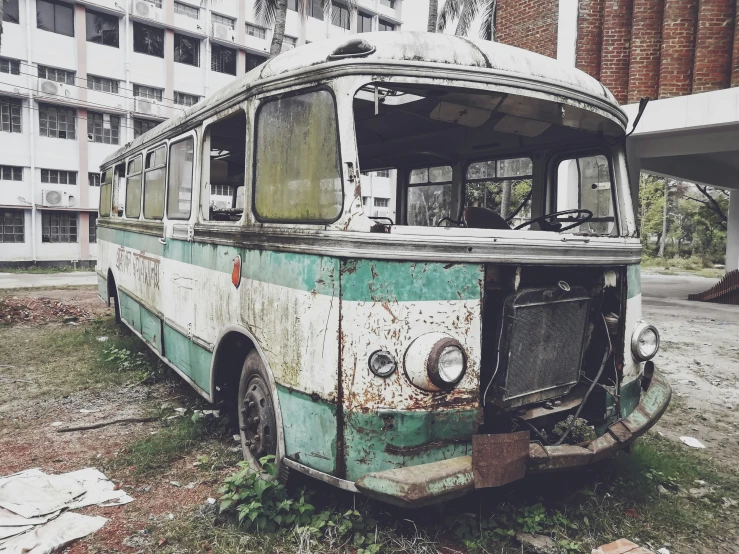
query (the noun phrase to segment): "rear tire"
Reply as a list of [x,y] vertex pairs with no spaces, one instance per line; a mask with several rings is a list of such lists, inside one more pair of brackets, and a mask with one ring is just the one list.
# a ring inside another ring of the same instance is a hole
[[[260,356],[256,350],[252,350],[246,357],[243,365],[239,384],[238,401],[238,419],[244,459],[255,469],[261,469],[260,459],[269,455],[277,456],[277,438],[276,415],[273,403],[266,370]],[[274,459],[278,466],[282,465],[280,460]]]
[[114,307],[115,319],[115,323],[121,326],[122,322],[120,311],[119,299],[117,289],[113,283],[113,296],[112,296]]

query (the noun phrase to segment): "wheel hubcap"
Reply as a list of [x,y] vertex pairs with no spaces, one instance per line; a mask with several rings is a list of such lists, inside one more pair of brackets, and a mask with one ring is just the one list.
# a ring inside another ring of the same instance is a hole
[[240,413],[240,429],[246,446],[257,461],[263,457],[275,453],[275,435],[274,414],[270,398],[268,394],[266,385],[260,377],[253,377],[249,382]]

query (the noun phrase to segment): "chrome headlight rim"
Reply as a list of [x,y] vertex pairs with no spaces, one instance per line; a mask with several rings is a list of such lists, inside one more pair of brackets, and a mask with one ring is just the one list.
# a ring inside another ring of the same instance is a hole
[[[638,360],[644,362],[648,361],[654,358],[659,350],[661,341],[658,329],[653,325],[645,321],[639,321],[632,332],[631,345],[632,355]],[[645,356],[640,352],[639,343],[642,336],[646,331],[652,331],[656,338],[656,342],[654,350],[651,355]]]
[[[466,374],[467,368],[467,356],[464,348],[460,342],[453,338],[449,337],[440,339],[434,344],[429,353],[427,360],[427,372],[429,380],[432,384],[442,390],[453,390],[462,380]],[[440,370],[440,363],[441,357],[445,350],[450,347],[458,349],[462,357],[462,369],[459,374],[454,380],[450,381],[445,380],[441,375]]]
[[[376,376],[385,379],[393,375],[397,370],[398,366],[398,362],[395,356],[390,351],[383,349],[375,349],[370,355],[368,359],[368,366],[371,373]],[[375,369],[373,365],[373,360],[379,356],[384,356],[392,361],[390,369],[384,372]]]

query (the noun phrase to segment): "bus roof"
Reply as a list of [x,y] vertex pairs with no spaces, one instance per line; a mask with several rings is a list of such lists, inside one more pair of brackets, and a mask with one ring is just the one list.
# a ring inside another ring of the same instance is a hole
[[466,72],[476,72],[512,86],[549,89],[551,93],[587,101],[607,110],[625,129],[627,118],[612,93],[597,80],[578,69],[548,57],[526,50],[492,41],[475,40],[443,33],[402,32],[377,32],[343,36],[305,45],[280,54],[215,92],[206,99],[188,108],[181,114],[164,122],[117,150],[102,162],[103,167],[127,153],[181,125],[200,120],[224,102],[256,86],[327,69],[344,66],[365,66],[368,73],[376,72],[378,67],[393,68],[401,75],[404,68],[455,69]]

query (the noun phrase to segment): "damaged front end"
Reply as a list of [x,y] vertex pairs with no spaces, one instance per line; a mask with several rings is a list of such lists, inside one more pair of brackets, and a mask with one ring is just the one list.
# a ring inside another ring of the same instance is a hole
[[638,266],[605,267],[557,267],[486,265],[484,282],[480,363],[480,394],[481,416],[471,440],[471,454],[369,473],[356,481],[356,488],[368,496],[405,507],[416,507],[440,502],[480,488],[501,486],[533,473],[573,468],[602,460],[625,448],[659,419],[669,403],[671,390],[665,379],[654,370],[653,358],[660,342],[655,329],[640,320],[640,288]]

